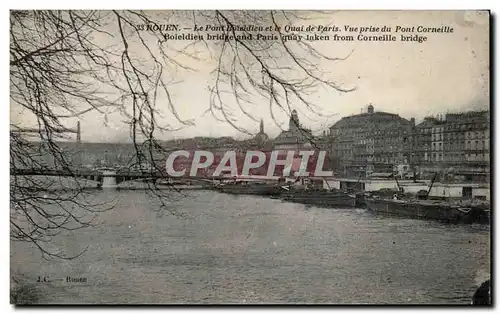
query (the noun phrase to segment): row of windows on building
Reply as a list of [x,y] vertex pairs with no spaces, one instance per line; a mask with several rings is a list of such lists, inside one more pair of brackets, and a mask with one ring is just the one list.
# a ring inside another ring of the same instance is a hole
[[[432,143],[432,151],[439,150],[437,151],[446,150],[446,151],[453,150],[458,150],[462,149],[469,150],[489,150],[489,141],[487,140],[480,141],[474,140],[476,141],[466,141],[465,144],[461,142],[448,143],[438,142]],[[394,145],[384,145],[376,147],[373,146],[357,147],[352,150],[350,149],[338,149],[333,152],[339,153],[339,155],[356,153],[354,154],[371,153],[383,151],[403,151],[400,146]],[[429,146],[427,143],[421,146],[423,151],[429,150]],[[416,147],[415,149],[416,151],[421,150]]]
[[384,163],[388,164],[393,163],[391,164],[398,163],[408,163],[407,158],[397,157],[376,157],[372,160],[376,163]]
[[420,133],[433,133],[452,132],[470,130],[483,130],[488,129],[489,124],[485,122],[481,123],[476,123],[473,122],[469,123],[448,123],[441,126],[436,126],[424,128],[420,128]]
[[372,140],[370,139],[360,140],[354,143],[352,142],[337,143],[333,143],[333,147],[337,149],[350,149],[355,147],[358,146],[367,145],[363,147],[365,147],[368,149],[372,149],[375,147],[386,147],[391,144],[399,144],[404,141],[404,139],[395,137],[386,137],[388,138]]
[[[462,162],[466,161],[471,162],[489,162],[490,158],[489,154],[475,153],[468,154],[462,153],[432,153],[432,154],[421,156],[415,156],[411,157],[414,158],[413,162],[423,161],[428,162]],[[408,157],[397,156],[389,157],[382,156],[363,158],[359,156],[351,156],[350,161],[364,161],[368,163],[383,163],[387,164],[396,163],[408,163]]]
[[[383,146],[386,144],[406,142],[404,137],[392,137],[391,136],[378,139],[362,139],[354,143],[334,143],[334,146],[340,149],[349,149],[356,145],[374,144],[377,146]],[[464,139],[463,134],[457,134],[432,134],[431,141],[432,142],[448,140],[449,141],[462,140]],[[485,139],[488,143],[489,133],[487,132],[466,132],[465,135],[465,139],[471,139],[469,140],[480,139]],[[426,144],[425,138],[417,136],[415,144],[421,146]],[[483,146],[481,147],[486,147],[490,144],[484,144],[485,140],[482,140]],[[482,143],[476,140],[475,143]]]
[[435,161],[440,162],[452,162],[475,161],[484,161],[489,162],[490,158],[489,154],[485,153],[473,153],[467,154],[462,152],[460,153],[439,153],[441,152],[435,153],[429,154],[429,156],[426,152],[423,156],[417,156],[422,160],[431,162]]
[[342,157],[342,156],[359,155],[368,155],[376,153],[385,152],[405,152],[408,150],[401,149],[401,147],[394,145],[387,145],[383,146],[374,148],[373,146],[369,147],[358,148],[352,149],[335,149],[332,151],[334,155]]
[[[488,150],[489,148],[489,140],[475,140],[473,141],[470,140],[466,141],[464,146],[462,142],[448,143],[443,144],[442,142],[437,142],[432,143],[432,150],[452,150],[456,149],[475,150]],[[424,148],[427,148],[429,146],[425,145],[424,144]]]
[[480,129],[486,129],[490,126],[488,122],[484,122],[470,121],[472,122],[458,123],[451,123],[445,124],[445,129],[448,130],[468,130],[475,129],[473,130]]
[[[421,156],[413,156],[413,162],[423,161],[428,162],[489,162],[490,158],[489,154],[475,153],[468,154],[460,153],[432,153],[432,154]],[[379,157],[363,158],[359,156],[353,156],[348,160],[355,161],[363,161],[369,163],[383,163],[387,164],[396,163],[408,163],[408,158],[399,156],[387,157]]]
[[379,157],[365,158],[355,157],[351,159],[350,160],[350,161],[359,162],[364,162],[368,164],[378,163],[383,164],[407,163],[408,162],[406,157],[397,156],[394,156],[390,157]]
[[457,132],[449,133],[439,133],[431,134],[431,139],[432,141],[437,140],[437,141],[445,139],[451,140],[456,139],[462,138],[471,139],[476,139],[489,138],[489,132],[485,131],[474,131],[476,132],[455,133]]
[[357,129],[349,128],[343,129],[337,128],[339,129],[333,129],[330,135],[334,136],[351,136],[355,138],[361,138],[381,136],[397,136],[403,134],[408,134],[408,130],[403,129],[398,127],[391,130],[373,130],[373,132],[370,131],[370,128],[364,127],[361,129]]

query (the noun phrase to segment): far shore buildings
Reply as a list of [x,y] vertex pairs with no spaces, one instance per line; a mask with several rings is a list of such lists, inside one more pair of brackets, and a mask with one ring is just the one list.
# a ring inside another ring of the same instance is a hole
[[395,174],[401,177],[412,177],[429,178],[438,173],[443,177],[453,178],[458,176],[467,181],[489,181],[490,165],[490,111],[471,111],[459,113],[451,113],[437,117],[427,117],[416,126],[414,118],[407,120],[396,114],[384,112],[376,112],[371,104],[366,113],[345,117],[333,125],[330,129],[330,140],[332,144],[332,156],[335,160],[334,164],[339,175],[348,177],[389,176]]
[[[314,136],[310,130],[301,125],[297,112],[292,110],[287,129],[283,131],[273,140],[266,134],[264,122],[260,120],[259,131],[254,137],[244,140],[237,140],[229,136],[217,138],[204,137],[170,140],[161,143],[162,148],[155,153],[155,160],[163,160],[170,150],[210,150],[221,156],[228,150],[243,152],[250,150],[270,151],[275,150],[328,150],[327,168],[334,171],[335,176],[350,178],[379,177],[391,177],[396,175],[400,178],[417,177],[421,179],[428,179],[438,172],[443,179],[457,177],[461,180],[488,182],[490,177],[490,111],[470,111],[458,113],[449,113],[435,117],[427,117],[417,124],[413,118],[408,120],[397,114],[375,110],[374,105],[369,105],[367,112],[345,117],[336,122],[321,136]],[[136,147],[130,143],[69,143],[62,143],[62,148],[67,147],[69,151],[81,151],[70,158],[77,160],[77,164],[88,167],[105,166],[127,166],[133,163]]]

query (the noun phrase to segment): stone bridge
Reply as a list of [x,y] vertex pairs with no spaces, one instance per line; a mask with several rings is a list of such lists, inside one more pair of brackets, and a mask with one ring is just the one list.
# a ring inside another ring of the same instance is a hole
[[215,180],[219,181],[229,179],[226,177],[195,177],[173,178],[159,171],[139,171],[117,170],[110,168],[104,168],[96,170],[82,169],[67,170],[45,169],[39,169],[34,168],[30,169],[11,169],[10,174],[17,176],[38,176],[61,177],[67,177],[80,178],[99,182],[99,187],[104,188],[117,188],[120,183],[127,181],[136,181],[136,180],[157,182],[158,180],[162,180],[165,184],[174,185],[207,184]]

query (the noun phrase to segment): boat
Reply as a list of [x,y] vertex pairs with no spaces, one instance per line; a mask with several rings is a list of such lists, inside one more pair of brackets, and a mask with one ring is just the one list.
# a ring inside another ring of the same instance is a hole
[[282,191],[279,184],[275,184],[263,182],[236,181],[231,183],[224,183],[212,186],[214,189],[220,192],[230,194],[260,195],[265,196],[278,196]]
[[337,208],[354,208],[356,203],[356,198],[354,194],[349,194],[339,190],[331,189],[330,190],[321,188],[313,189],[315,188],[309,188],[299,189],[292,186],[284,186],[280,187],[284,190],[281,194],[282,201],[289,202],[299,203],[324,207]]
[[435,174],[427,191],[423,190],[419,191],[415,196],[406,195],[403,189],[396,180],[398,187],[391,198],[387,194],[388,191],[377,191],[364,196],[364,200],[367,209],[375,212],[398,216],[413,218],[435,220],[450,223],[473,223],[490,224],[490,203],[484,201],[468,199],[434,199],[436,200],[429,199],[429,195],[438,174]]
[[365,200],[368,194],[364,192],[356,192],[355,195],[355,207],[358,208],[366,208],[366,202]]
[[375,212],[412,218],[435,220],[450,223],[484,223],[488,224],[490,219],[489,214],[489,210],[483,205],[467,205],[441,200],[415,199],[400,199],[396,197],[392,199],[384,198],[380,198],[375,196],[365,198],[367,209]]

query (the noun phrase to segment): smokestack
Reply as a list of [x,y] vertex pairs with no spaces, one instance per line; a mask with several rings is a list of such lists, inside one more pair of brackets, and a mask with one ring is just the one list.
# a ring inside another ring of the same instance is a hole
[[81,132],[80,125],[80,121],[78,121],[77,124],[77,142],[80,142],[81,140]]

